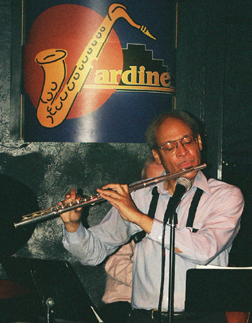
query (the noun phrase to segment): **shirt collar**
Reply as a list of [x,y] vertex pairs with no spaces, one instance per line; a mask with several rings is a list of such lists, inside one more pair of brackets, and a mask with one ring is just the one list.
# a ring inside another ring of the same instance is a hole
[[192,187],[199,188],[203,190],[203,191],[209,195],[211,195],[211,191],[209,186],[208,181],[204,174],[203,175],[202,171],[198,171],[193,183]]

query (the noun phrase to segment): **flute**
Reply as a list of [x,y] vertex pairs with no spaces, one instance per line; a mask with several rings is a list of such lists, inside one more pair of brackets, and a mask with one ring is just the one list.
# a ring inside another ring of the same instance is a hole
[[[106,200],[97,193],[97,194],[82,198],[78,200],[60,205],[56,205],[47,209],[42,210],[23,216],[21,221],[17,223],[14,223],[14,227],[17,228],[26,225],[38,222],[43,222],[47,220],[52,219],[58,216],[62,213],[70,211],[80,207],[92,206]],[[180,177],[183,175],[192,171],[197,171],[206,168],[206,163],[201,165],[197,166],[187,169],[153,178],[138,181],[133,183],[129,185],[129,191],[130,193],[143,188],[153,185],[157,184],[164,181]]]

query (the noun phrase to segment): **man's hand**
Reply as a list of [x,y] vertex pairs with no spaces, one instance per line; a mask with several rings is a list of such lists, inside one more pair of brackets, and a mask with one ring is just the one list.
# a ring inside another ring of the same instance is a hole
[[[60,215],[67,231],[71,232],[75,232],[79,226],[81,219],[82,208],[81,207],[67,212],[65,212]],[[59,203],[59,205],[64,205],[62,204],[73,202],[81,198],[80,197],[76,195],[76,191],[73,187],[70,192],[71,193],[66,194],[65,200]]]
[[128,185],[113,184],[109,184],[102,187],[102,189],[97,189],[97,191],[101,197],[105,199],[113,206],[118,210],[122,218],[127,221],[137,224],[145,231],[148,233],[150,233],[152,226],[153,220],[149,217],[141,212],[139,210],[134,203],[129,193]]

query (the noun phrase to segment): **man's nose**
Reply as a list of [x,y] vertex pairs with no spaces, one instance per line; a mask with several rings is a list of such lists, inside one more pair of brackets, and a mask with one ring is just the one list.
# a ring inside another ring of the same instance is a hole
[[177,145],[176,150],[176,154],[179,156],[183,156],[188,155],[186,154],[190,151],[180,142],[178,142]]

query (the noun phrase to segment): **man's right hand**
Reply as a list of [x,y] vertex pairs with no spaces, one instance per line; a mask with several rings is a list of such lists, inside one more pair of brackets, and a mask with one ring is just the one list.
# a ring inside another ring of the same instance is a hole
[[[60,215],[62,220],[64,223],[65,227],[68,232],[75,232],[79,226],[81,219],[82,208],[81,207],[67,212],[65,212]],[[80,197],[76,195],[76,191],[73,187],[70,192],[71,193],[67,193],[64,201],[60,202],[59,201],[59,205],[64,205],[62,204],[73,202],[79,199],[80,199]]]

